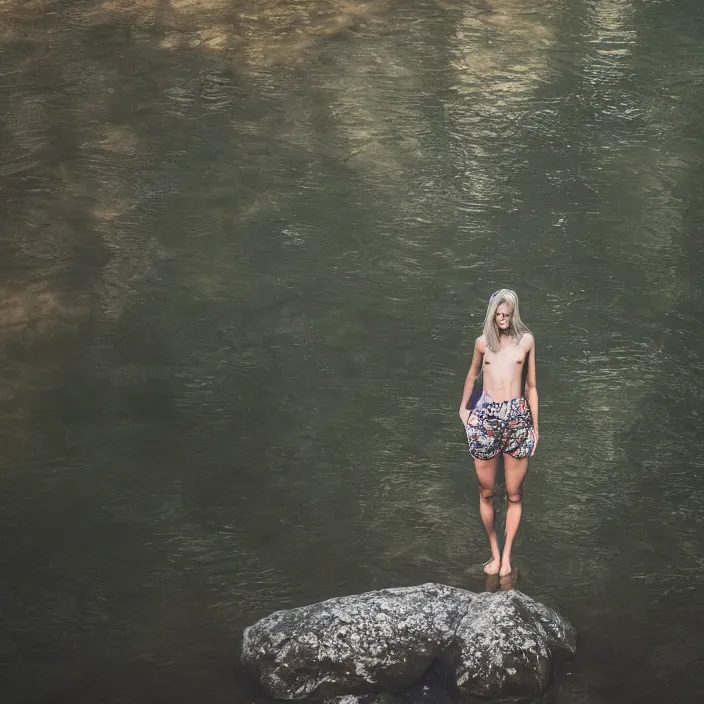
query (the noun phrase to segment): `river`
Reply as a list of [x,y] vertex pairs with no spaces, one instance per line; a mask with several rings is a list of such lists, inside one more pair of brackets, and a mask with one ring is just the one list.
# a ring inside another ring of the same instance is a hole
[[481,565],[487,558],[472,467],[456,409],[489,294],[504,285],[518,290],[523,318],[536,337],[541,439],[526,485],[524,519],[514,552],[520,590],[558,607],[579,630],[579,656],[560,670],[543,703],[694,702],[704,696],[704,432],[704,289],[704,120],[704,4],[694,0],[5,0],[0,3],[0,409],[1,419],[0,679],[7,704],[265,702],[236,664],[241,628],[273,610],[364,590],[437,581],[482,591]]

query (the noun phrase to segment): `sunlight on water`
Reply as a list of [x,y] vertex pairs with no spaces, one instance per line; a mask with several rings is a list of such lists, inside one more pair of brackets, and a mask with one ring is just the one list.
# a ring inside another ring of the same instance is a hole
[[270,611],[349,592],[435,580],[481,591],[486,547],[479,525],[475,482],[456,408],[489,293],[504,284],[520,291],[523,316],[538,340],[541,441],[526,487],[526,516],[516,550],[520,589],[560,607],[580,630],[580,656],[560,672],[547,702],[688,701],[704,687],[696,662],[704,646],[697,622],[702,581],[702,434],[702,195],[696,187],[702,166],[702,14],[700,5],[614,0],[369,1],[97,0],[0,2],[0,135],[2,356],[4,581],[0,586],[6,634],[0,640],[6,690],[13,701],[264,701],[233,665],[241,628]]

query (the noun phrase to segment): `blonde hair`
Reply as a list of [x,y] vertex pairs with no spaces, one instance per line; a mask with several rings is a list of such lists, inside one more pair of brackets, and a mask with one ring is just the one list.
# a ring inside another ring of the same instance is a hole
[[490,297],[483,328],[483,332],[488,348],[492,351],[497,353],[500,349],[500,332],[496,322],[496,312],[498,307],[503,303],[511,306],[513,311],[509,320],[509,333],[517,344],[526,333],[530,333],[530,331],[521,319],[519,311],[519,301],[516,292],[510,289],[503,288],[497,291]]

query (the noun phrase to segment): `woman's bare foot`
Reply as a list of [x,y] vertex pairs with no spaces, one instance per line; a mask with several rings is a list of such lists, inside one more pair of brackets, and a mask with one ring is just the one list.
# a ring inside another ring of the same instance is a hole
[[484,572],[488,575],[494,575],[499,574],[501,563],[500,559],[497,557],[493,557],[488,561],[484,564],[483,568]]
[[505,577],[511,574],[512,570],[511,563],[510,565],[510,560],[504,557],[501,563],[500,569],[499,573],[500,577]]

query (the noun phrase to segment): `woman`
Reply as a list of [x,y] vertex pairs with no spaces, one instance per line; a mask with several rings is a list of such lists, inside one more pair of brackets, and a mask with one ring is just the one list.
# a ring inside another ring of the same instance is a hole
[[[465,383],[459,413],[466,430],[470,453],[473,457],[479,484],[481,518],[490,542],[491,558],[483,567],[487,574],[505,576],[511,574],[511,552],[522,514],[522,493],[530,456],[534,454],[538,441],[538,395],[536,383],[534,337],[520,319],[518,296],[511,289],[501,289],[490,297],[482,335],[475,342],[473,357]],[[500,454],[503,454],[506,490],[508,503],[503,556],[499,550],[494,524],[494,510],[493,503],[496,471]],[[479,374],[483,377],[480,393],[471,394]]]

